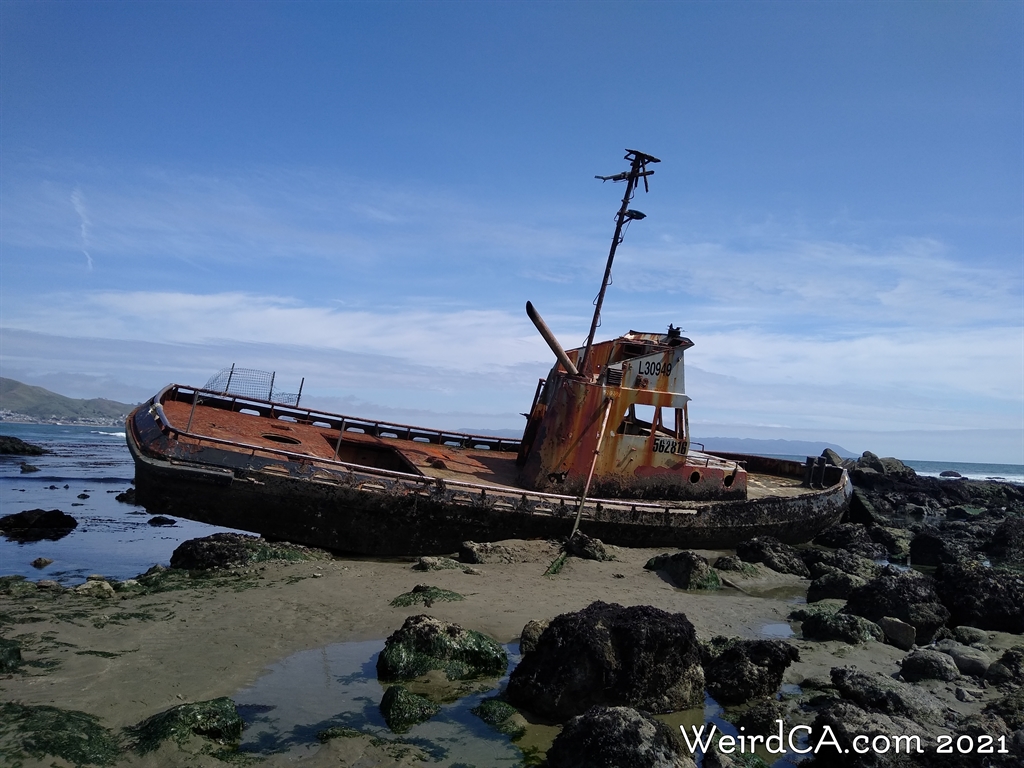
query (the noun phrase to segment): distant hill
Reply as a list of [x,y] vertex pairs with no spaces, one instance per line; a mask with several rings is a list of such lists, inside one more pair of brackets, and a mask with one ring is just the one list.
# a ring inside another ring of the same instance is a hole
[[28,385],[12,379],[0,377],[0,417],[6,420],[21,420],[25,417],[42,422],[56,421],[67,422],[110,422],[122,420],[135,406],[102,398],[76,399],[63,396],[40,387]]
[[693,441],[704,445],[706,450],[710,452],[718,451],[722,452],[761,455],[819,456],[825,448],[830,448],[843,458],[857,458],[857,455],[838,445],[826,442],[773,439],[710,437],[704,438],[694,437]]

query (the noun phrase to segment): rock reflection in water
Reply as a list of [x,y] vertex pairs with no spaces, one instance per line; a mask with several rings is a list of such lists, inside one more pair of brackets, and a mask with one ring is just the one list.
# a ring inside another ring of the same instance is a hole
[[[470,711],[486,697],[496,695],[505,681],[492,680],[486,687],[476,682],[466,685],[466,695],[451,700],[456,691],[443,691],[441,711],[428,721],[415,725],[405,734],[397,736],[388,729],[378,707],[386,689],[376,678],[376,662],[384,644],[383,640],[336,644],[295,654],[272,666],[259,680],[233,697],[247,722],[240,747],[242,751],[261,753],[289,752],[299,755],[318,749],[317,734],[331,727],[350,728],[374,737],[414,745],[431,756],[439,768],[457,763],[494,766],[519,766],[523,760],[523,752]],[[507,646],[512,666],[519,661],[517,644]],[[412,684],[410,688],[421,694],[425,692],[422,685]],[[550,743],[549,738],[540,745],[545,750]]]

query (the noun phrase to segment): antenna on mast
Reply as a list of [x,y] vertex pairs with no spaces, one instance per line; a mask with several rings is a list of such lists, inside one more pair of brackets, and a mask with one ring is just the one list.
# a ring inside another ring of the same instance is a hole
[[647,164],[659,163],[659,159],[638,151],[627,149],[625,159],[631,162],[630,170],[610,176],[594,176],[603,181],[627,181],[627,186],[616,219],[616,225],[600,290],[595,302],[595,311],[581,362],[577,369],[585,376],[589,375],[588,363],[594,338],[599,321],[605,293],[610,281],[612,265],[617,247],[623,240],[623,228],[626,223],[633,220],[640,220],[646,217],[642,212],[627,208],[641,179],[643,180],[645,191],[649,193],[648,176],[653,175],[654,170],[647,170]]

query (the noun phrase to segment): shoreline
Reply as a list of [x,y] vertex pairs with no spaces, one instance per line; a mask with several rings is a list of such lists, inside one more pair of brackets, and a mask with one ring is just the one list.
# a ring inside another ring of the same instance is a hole
[[[718,635],[767,639],[783,625],[804,596],[810,580],[760,567],[744,578],[728,572],[741,588],[702,593],[677,589],[658,573],[642,569],[646,560],[667,550],[607,547],[617,559],[603,562],[573,558],[557,576],[543,575],[551,552],[548,542],[516,542],[533,553],[529,562],[483,564],[466,573],[461,569],[414,571],[412,561],[348,559],[267,562],[223,571],[188,588],[148,594],[117,593],[105,600],[65,591],[23,587],[18,595],[0,594],[5,637],[23,640],[23,667],[0,679],[3,700],[83,711],[97,716],[107,728],[121,728],[179,704],[233,696],[293,654],[343,642],[382,641],[410,615],[425,613],[484,633],[504,644],[515,642],[526,623],[581,609],[597,600],[624,605],[648,605],[688,616],[703,642]],[[798,632],[787,640],[799,649],[801,658],[786,671],[784,684],[800,686],[809,680],[828,678],[831,667],[848,666],[892,676],[905,652],[881,642],[853,645],[838,641],[804,640]],[[371,740],[341,740],[307,751],[302,757],[266,756],[258,765],[351,765],[340,756],[359,747],[366,756],[372,752]],[[464,594],[464,601],[396,608],[390,601],[421,583]],[[945,706],[966,716],[1000,695],[993,688],[971,703],[958,701],[950,685],[929,687]],[[186,751],[163,749],[158,765],[225,765]],[[1021,642],[1020,636],[990,631],[989,644],[994,654]],[[155,765],[145,758],[127,753],[117,766]],[[379,755],[366,765],[417,765]],[[722,553],[700,552],[711,559]]]

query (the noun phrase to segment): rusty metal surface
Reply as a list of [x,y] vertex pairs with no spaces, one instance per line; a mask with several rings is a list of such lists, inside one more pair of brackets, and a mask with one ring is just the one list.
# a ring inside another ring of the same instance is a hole
[[[586,482],[598,444],[602,445],[593,473],[593,494],[609,498],[623,497],[685,499],[746,498],[747,471],[736,462],[689,450],[688,407],[689,397],[685,394],[684,353],[693,343],[670,327],[668,334],[630,332],[619,338],[592,346],[589,376],[573,376],[557,364],[551,371],[530,416],[519,458],[522,469],[520,480],[525,487],[577,494]],[[605,404],[610,401],[607,434],[600,429]],[[567,356],[575,363],[582,349],[568,350]],[[646,406],[648,418],[637,412]]]
[[[576,508],[574,497],[445,480],[407,473],[260,451],[214,441],[197,447],[187,458],[176,453],[184,438],[162,422],[153,403],[138,408],[128,419],[126,435],[136,466],[137,498],[147,509],[302,543],[344,551],[384,555],[449,553],[465,538],[491,542],[507,538],[565,536]],[[800,496],[712,502],[656,502],[592,499],[583,507],[581,530],[610,543],[629,546],[729,547],[750,536],[769,535],[791,543],[804,542],[840,519],[853,489],[844,471],[839,484],[823,490],[800,489]]]

